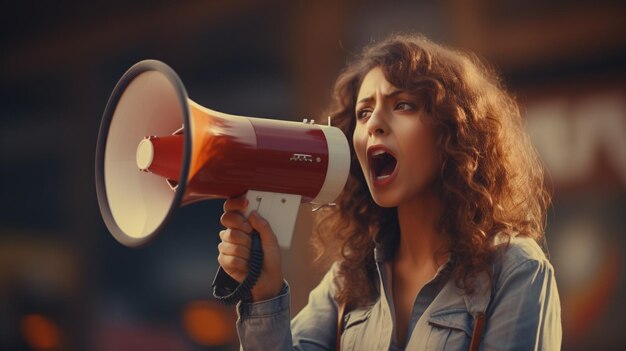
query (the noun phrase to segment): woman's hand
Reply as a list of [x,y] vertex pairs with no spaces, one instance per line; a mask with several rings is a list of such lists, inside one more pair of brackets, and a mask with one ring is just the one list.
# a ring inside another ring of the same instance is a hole
[[279,245],[277,240],[268,222],[254,210],[247,220],[243,214],[248,204],[245,196],[227,199],[224,205],[224,213],[221,217],[221,222],[227,229],[220,231],[219,235],[222,241],[218,246],[219,253],[218,261],[226,273],[240,283],[247,277],[251,248],[251,233],[255,229],[259,234],[264,255],[263,266],[260,277],[252,290],[252,298],[254,302],[266,300],[278,296],[283,286],[283,278]]

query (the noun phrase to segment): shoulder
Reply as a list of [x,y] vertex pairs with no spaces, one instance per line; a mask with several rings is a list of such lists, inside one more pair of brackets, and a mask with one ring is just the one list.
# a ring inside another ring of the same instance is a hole
[[533,260],[542,261],[547,259],[543,251],[533,238],[516,236],[517,237],[511,237],[509,243],[503,239],[499,240],[495,245],[496,250],[504,259],[503,263],[515,262],[523,260]]
[[561,313],[559,296],[553,268],[548,259],[533,238],[511,238],[510,244],[497,247],[499,255],[494,263],[494,289],[490,304],[487,311],[488,325],[484,342],[488,349],[507,349],[513,347],[519,349],[559,349],[561,341]]
[[514,276],[523,279],[535,279],[545,277],[552,277],[554,269],[543,251],[534,239],[526,237],[512,237],[509,242],[500,243],[496,245],[496,254],[494,262],[494,276],[496,285],[500,285],[501,282]]

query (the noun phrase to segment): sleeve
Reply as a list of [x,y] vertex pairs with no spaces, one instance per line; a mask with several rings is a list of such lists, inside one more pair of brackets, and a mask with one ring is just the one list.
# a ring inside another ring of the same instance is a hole
[[491,304],[487,313],[488,317],[482,346],[482,350],[560,350],[562,336],[560,302],[553,268],[547,260],[528,259],[514,266],[500,276],[496,281],[495,291]]
[[317,287],[311,291],[307,304],[290,323],[290,292],[287,284],[281,294],[275,298],[254,303],[239,303],[238,310],[237,329],[242,350],[334,350],[335,345],[337,322],[337,305],[333,297],[334,293],[333,284],[335,271],[334,266],[325,276]]

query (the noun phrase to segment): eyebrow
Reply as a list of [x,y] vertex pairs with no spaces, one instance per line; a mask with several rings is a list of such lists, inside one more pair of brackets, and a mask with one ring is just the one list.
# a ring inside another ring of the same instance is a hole
[[[407,91],[398,89],[396,90],[394,90],[389,93],[385,94],[383,94],[384,98],[388,98],[393,97],[399,95],[403,93],[407,93]],[[357,101],[357,104],[367,102],[373,101],[374,99],[374,95],[367,97]]]

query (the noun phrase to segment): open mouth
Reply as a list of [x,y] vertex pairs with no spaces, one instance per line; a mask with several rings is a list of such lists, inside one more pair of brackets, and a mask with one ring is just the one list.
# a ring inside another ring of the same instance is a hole
[[370,150],[369,155],[369,163],[373,178],[378,181],[382,181],[391,177],[395,170],[397,165],[397,161],[395,157],[390,153],[384,149],[380,148],[376,148],[375,150]]

